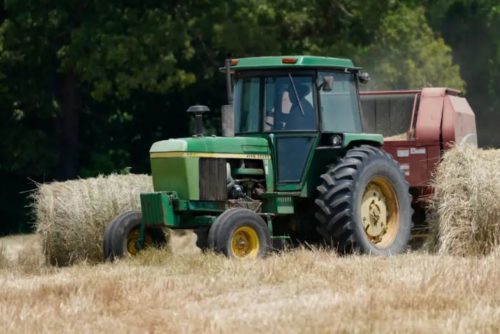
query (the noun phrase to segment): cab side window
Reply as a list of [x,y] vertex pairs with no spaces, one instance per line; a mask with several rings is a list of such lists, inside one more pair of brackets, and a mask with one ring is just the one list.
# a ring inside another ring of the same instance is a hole
[[356,81],[355,73],[329,72],[319,72],[319,82],[320,110],[322,118],[322,122],[321,126],[323,131],[328,132],[362,132],[361,120]]

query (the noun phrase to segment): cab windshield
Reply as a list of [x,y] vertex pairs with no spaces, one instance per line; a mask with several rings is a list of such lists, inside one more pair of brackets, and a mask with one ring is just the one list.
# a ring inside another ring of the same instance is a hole
[[317,129],[317,120],[315,104],[313,96],[313,76],[287,73],[283,74],[251,77],[236,78],[234,92],[235,132],[240,133],[290,131],[313,131]]

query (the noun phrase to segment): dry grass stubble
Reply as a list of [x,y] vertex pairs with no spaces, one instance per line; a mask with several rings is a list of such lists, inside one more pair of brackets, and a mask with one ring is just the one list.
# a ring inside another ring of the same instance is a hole
[[301,249],[271,256],[266,259],[246,262],[229,260],[221,256],[193,251],[195,237],[190,235],[173,237],[175,254],[166,250],[148,250],[133,259],[97,265],[79,264],[71,267],[57,268],[31,273],[4,268],[0,272],[0,332],[25,332],[145,332],[232,333],[268,332],[289,333],[316,332],[320,333],[343,332],[371,333],[375,332],[496,333],[500,330],[500,253],[496,251],[483,258],[468,258],[422,254],[409,254],[388,258],[357,256],[339,257],[333,253],[320,250],[310,251]]
[[34,235],[17,235],[13,236],[0,238],[0,271],[9,271],[18,274],[40,274],[46,272],[52,271],[53,269],[46,265],[45,261],[42,254],[42,249],[39,236]]

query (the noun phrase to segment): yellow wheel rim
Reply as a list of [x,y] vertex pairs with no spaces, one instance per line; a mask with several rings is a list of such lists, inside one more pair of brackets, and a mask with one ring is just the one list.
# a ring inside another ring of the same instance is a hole
[[236,229],[232,235],[231,240],[231,250],[234,257],[241,258],[257,258],[260,248],[260,243],[259,238],[257,232],[252,228],[247,226],[243,226]]
[[399,229],[400,212],[399,205],[396,193],[390,181],[384,177],[377,176],[370,181],[366,187],[362,198],[361,211],[361,218],[365,233],[372,244],[380,248],[384,248],[390,245],[394,240]]
[[[137,247],[137,243],[139,239],[140,234],[140,230],[139,227],[134,227],[129,233],[125,242],[126,242],[126,248],[129,256],[134,256],[140,251]],[[144,248],[151,246],[153,242],[151,235],[146,231],[145,233]]]

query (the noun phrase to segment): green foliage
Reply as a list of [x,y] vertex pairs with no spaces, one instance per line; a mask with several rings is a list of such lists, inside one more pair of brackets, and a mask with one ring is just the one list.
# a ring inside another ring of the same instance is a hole
[[436,36],[428,24],[422,7],[412,8],[405,6],[400,7],[387,13],[375,35],[373,43],[360,58],[360,62],[369,69],[374,83],[369,88],[388,89],[402,89],[419,88],[425,86],[443,86],[464,89],[465,83],[460,77],[459,66],[453,63],[450,47],[446,45],[443,39]]
[[493,112],[498,112],[500,109],[500,45],[500,29],[498,29],[500,26],[500,4],[496,4],[492,8],[488,18],[488,28],[492,31],[493,35],[493,40],[495,44],[494,48],[490,62],[491,66],[491,75],[489,83],[489,94],[494,97],[493,105],[492,108]]
[[90,84],[91,96],[99,101],[109,98],[129,99],[131,90],[142,90],[151,92],[166,93],[172,86],[183,87],[194,82],[194,74],[177,67],[177,58],[190,59],[194,52],[187,40],[187,35],[184,23],[173,17],[168,8],[161,6],[130,6],[125,3],[120,6],[106,2],[85,10],[90,12],[87,19],[82,21],[71,31],[71,40],[57,51],[63,70],[74,70],[82,82]]
[[271,3],[264,1],[229,1],[219,6],[215,6],[209,17],[203,18],[204,24],[212,25],[211,32],[213,33],[212,46],[217,49],[230,51],[232,54],[240,56],[251,55],[263,55],[269,53],[280,53],[280,44],[278,40],[277,30],[275,25],[276,21],[276,10]]
[[500,62],[499,52],[500,44],[500,32],[499,5],[498,0],[446,0],[448,1],[436,2],[428,1],[428,13],[429,21],[434,30],[438,30],[448,44],[452,47],[454,60],[461,65],[461,76],[467,83],[467,93],[468,99],[476,114],[476,120],[479,131],[479,144],[485,146],[500,146],[500,135],[496,126],[499,121],[498,111],[500,106],[499,84]]

